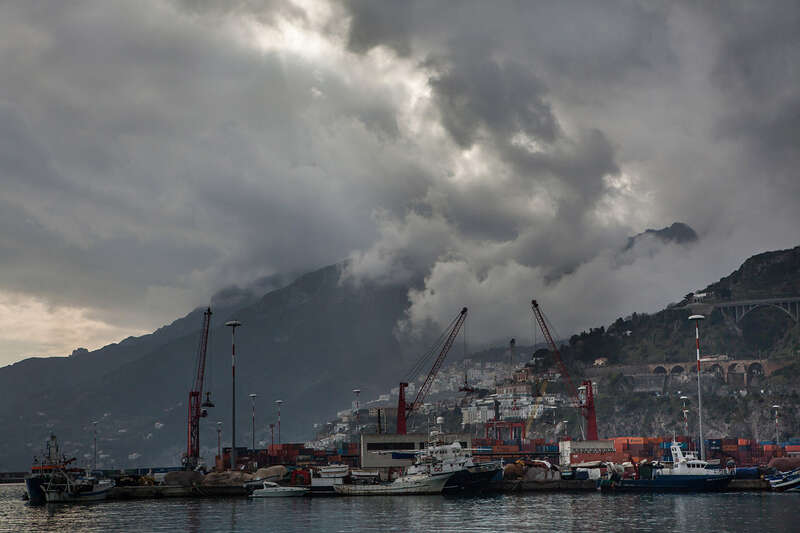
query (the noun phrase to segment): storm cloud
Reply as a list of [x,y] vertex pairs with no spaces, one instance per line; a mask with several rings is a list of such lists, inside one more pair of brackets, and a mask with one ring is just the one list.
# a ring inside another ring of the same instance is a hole
[[[346,283],[368,279],[409,285],[408,323],[447,321],[464,304],[473,310],[475,340],[490,342],[529,327],[526,302],[537,296],[564,332],[612,321],[618,315],[655,309],[729,272],[751,253],[798,244],[798,127],[800,120],[798,6],[791,2],[741,3],[562,2],[528,4],[515,2],[185,2],[152,0],[128,4],[87,1],[65,3],[5,3],[0,10],[0,312],[17,316],[26,308],[61,324],[70,317],[87,326],[87,346],[154,329],[210,299],[216,291],[276,275],[300,272],[348,259]],[[620,261],[618,255],[630,235],[677,221],[689,223],[700,235],[699,245],[652,244]],[[9,362],[30,355],[69,353],[79,339],[25,341],[16,327],[0,326],[0,360]]]

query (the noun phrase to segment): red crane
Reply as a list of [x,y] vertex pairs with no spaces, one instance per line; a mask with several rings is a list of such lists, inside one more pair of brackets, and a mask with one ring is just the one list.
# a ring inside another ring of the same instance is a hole
[[192,470],[198,466],[200,449],[199,440],[199,419],[208,416],[206,407],[215,407],[210,398],[210,392],[206,392],[206,400],[201,403],[203,383],[204,379],[210,320],[212,313],[210,307],[203,314],[203,321],[196,362],[196,375],[193,387],[189,393],[187,440],[187,450],[183,460],[185,468]]
[[564,364],[556,344],[551,335],[543,315],[536,300],[532,300],[532,309],[535,317],[549,346],[554,353],[562,375],[565,377],[572,394],[577,400],[581,408],[582,414],[587,419],[587,429],[586,436],[587,440],[598,440],[598,433],[592,383],[588,380],[582,382],[581,390],[584,390],[584,395],[580,394],[578,389],[574,385]]
[[[407,417],[423,403],[425,397],[429,391],[434,380],[456,338],[461,327],[466,319],[468,310],[465,306],[459,314],[451,323],[445,331],[449,332],[434,363],[421,387],[420,387],[414,400],[411,404],[407,404],[405,400],[405,389],[408,385],[407,381],[399,383],[399,391],[397,421],[397,434],[405,435],[407,428]],[[426,359],[428,355],[434,351],[436,346],[440,345],[441,340],[444,336],[444,333],[434,347],[414,366],[417,370]]]

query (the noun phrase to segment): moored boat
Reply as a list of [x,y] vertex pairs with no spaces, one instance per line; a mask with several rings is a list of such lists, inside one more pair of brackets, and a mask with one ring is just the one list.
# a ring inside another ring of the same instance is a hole
[[448,480],[443,489],[443,493],[450,494],[472,491],[480,491],[488,487],[490,481],[501,475],[502,467],[499,462],[474,463],[471,451],[463,447],[457,442],[446,444],[432,442],[425,450],[416,453],[415,462],[406,469],[406,474],[428,474],[449,473],[453,474]]
[[282,486],[270,481],[264,481],[262,488],[255,490],[249,496],[253,498],[274,497],[285,497],[304,496],[310,492],[310,488],[304,487]]
[[800,468],[786,472],[782,472],[767,479],[773,491],[786,492],[800,492]]
[[695,452],[688,452],[684,454],[678,443],[672,442],[671,449],[673,463],[670,467],[657,463],[640,463],[637,468],[638,473],[637,477],[628,479],[622,477],[613,469],[609,476],[599,481],[599,488],[604,492],[646,491],[655,492],[669,491],[686,492],[707,492],[724,490],[733,478],[733,473],[726,469],[716,469],[710,468],[708,463],[697,458]]
[[78,476],[64,470],[60,470],[52,475],[44,489],[45,496],[47,503],[75,503],[101,501],[106,499],[108,494],[115,485],[113,481],[108,479],[100,479],[93,476]]
[[28,501],[30,505],[44,505],[47,501],[45,493],[45,488],[52,478],[54,474],[62,470],[71,473],[77,473],[81,471],[80,469],[71,469],[67,466],[76,459],[68,459],[61,452],[57,437],[51,434],[49,439],[46,443],[46,447],[40,458],[35,456],[31,469],[31,473],[25,477],[26,493]]
[[311,495],[316,496],[329,496],[336,495],[335,486],[343,484],[344,478],[348,476],[350,471],[348,465],[338,464],[333,464],[320,467],[311,471]]
[[391,482],[385,483],[353,484],[342,484],[334,486],[334,490],[340,495],[357,496],[402,495],[441,494],[447,481],[453,476],[453,472],[433,474],[413,474],[402,476]]

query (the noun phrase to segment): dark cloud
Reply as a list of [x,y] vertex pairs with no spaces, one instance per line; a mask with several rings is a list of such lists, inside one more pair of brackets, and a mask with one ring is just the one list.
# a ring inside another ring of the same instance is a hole
[[[589,326],[606,315],[650,308],[724,275],[748,255],[766,249],[796,245],[798,165],[798,9],[793,2],[759,4],[615,2],[309,2],[245,1],[218,3],[150,0],[133,5],[88,1],[56,4],[6,3],[0,7],[0,223],[0,289],[39,297],[54,305],[74,304],[115,325],[155,327],[206,301],[222,287],[239,287],[217,297],[238,299],[252,281],[287,272],[301,272],[350,257],[347,276],[413,284],[411,320],[451,317],[449,293],[470,298],[499,315],[487,320],[486,336],[522,323],[493,297],[512,298],[537,289],[568,328]],[[615,256],[628,237],[679,220],[696,229],[704,246],[647,245],[620,263]]]

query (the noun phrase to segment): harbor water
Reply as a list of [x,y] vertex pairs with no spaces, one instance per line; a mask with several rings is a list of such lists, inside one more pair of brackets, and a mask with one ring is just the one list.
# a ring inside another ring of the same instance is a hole
[[171,499],[103,502],[91,504],[30,507],[21,499],[23,485],[0,485],[0,531],[58,532],[163,531],[203,532],[312,532],[403,531],[481,532],[504,531],[585,531],[608,532],[629,531],[732,532],[756,531],[760,533],[797,531],[800,494],[757,492],[749,493],[671,494],[526,493],[465,497],[421,496],[329,498],[207,499]]

